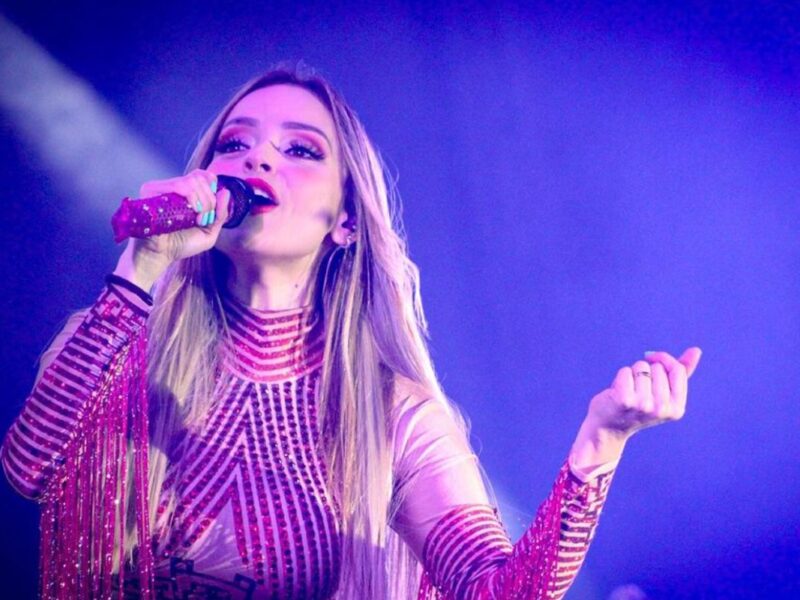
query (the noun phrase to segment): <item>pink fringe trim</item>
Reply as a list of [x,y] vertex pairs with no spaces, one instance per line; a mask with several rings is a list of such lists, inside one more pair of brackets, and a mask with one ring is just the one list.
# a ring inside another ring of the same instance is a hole
[[[63,456],[63,460],[42,499],[40,569],[40,598],[58,600],[122,598],[126,570],[137,572],[142,599],[151,599],[153,591],[153,555],[150,540],[148,497],[148,406],[146,390],[146,334],[144,330],[135,334],[131,343],[112,363],[101,384],[86,404],[87,412],[82,417]],[[138,544],[135,565],[125,564],[125,522],[128,512],[126,482],[129,438],[131,442],[134,477],[134,510]],[[115,585],[115,573],[120,577]]]

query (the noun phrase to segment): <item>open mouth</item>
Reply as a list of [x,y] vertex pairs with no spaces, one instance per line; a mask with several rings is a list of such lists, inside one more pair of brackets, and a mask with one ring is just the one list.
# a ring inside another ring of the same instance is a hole
[[253,188],[254,194],[252,199],[255,204],[264,206],[277,205],[278,203],[274,192],[269,184],[260,179],[254,178],[250,178],[245,180]]
[[259,190],[254,190],[253,200],[255,204],[264,205],[277,205],[277,202],[271,197],[263,192]]

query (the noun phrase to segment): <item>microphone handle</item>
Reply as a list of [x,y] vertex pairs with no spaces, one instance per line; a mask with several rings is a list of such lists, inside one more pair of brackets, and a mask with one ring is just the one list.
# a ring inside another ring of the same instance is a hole
[[[171,192],[147,198],[138,199],[124,198],[111,220],[115,242],[120,243],[129,237],[144,238],[195,227],[197,214],[193,208],[187,205],[187,199],[179,194]],[[230,191],[229,214],[226,222],[222,227],[231,228],[238,226],[248,214],[254,197],[253,189],[248,183],[239,178],[222,175],[217,175],[218,183]]]

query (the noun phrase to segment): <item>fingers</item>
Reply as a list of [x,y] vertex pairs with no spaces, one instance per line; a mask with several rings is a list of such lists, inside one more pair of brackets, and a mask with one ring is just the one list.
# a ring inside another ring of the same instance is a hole
[[652,378],[651,365],[643,360],[639,360],[631,367],[636,399],[638,402],[638,408],[645,412],[649,412],[653,409]]
[[644,413],[648,413],[661,420],[669,418],[671,411],[671,403],[672,397],[670,384],[666,370],[660,363],[651,364],[645,361],[637,361],[631,368],[636,398],[638,403],[637,408]]
[[678,394],[686,394],[687,382],[687,373],[684,365],[668,353],[664,352],[651,352],[646,354],[646,360],[651,364],[661,364],[666,370],[673,395]]
[[699,357],[699,349],[690,348],[679,360],[664,352],[647,352],[644,360],[639,360],[629,367],[624,367],[618,371],[611,388],[595,396],[590,404],[590,416],[594,423],[599,423],[601,427],[629,436],[642,429],[680,418],[685,414],[687,392],[688,370],[696,368]]
[[183,176],[174,178],[147,182],[141,187],[140,197],[148,197],[165,193],[174,193],[186,198],[188,206],[192,208],[197,214],[196,225],[206,227],[213,224],[216,220],[217,186],[217,178],[215,174],[202,169],[197,169]]
[[646,360],[654,366],[658,364],[663,366],[667,373],[670,391],[670,414],[668,418],[675,419],[681,419],[685,413],[688,394],[688,378],[695,370],[700,360],[701,350],[696,347],[688,348],[682,355],[680,359],[676,359],[666,352],[659,352],[647,353]]
[[659,362],[651,365],[652,382],[651,386],[654,409],[654,413],[658,419],[663,420],[671,418],[672,414],[672,395],[668,376],[664,367]]
[[691,347],[684,351],[684,352],[678,360],[684,365],[687,371],[687,374],[690,378],[696,369],[702,355],[702,350],[698,347]]
[[626,399],[633,399],[636,394],[632,368],[628,367],[623,367],[618,372],[612,384],[612,388],[614,389],[617,398],[621,399],[626,406],[633,404],[630,400],[626,401]]
[[216,219],[216,193],[217,181],[215,175],[206,171],[197,169],[193,171],[186,176],[187,184],[190,190],[190,196],[187,196],[194,209],[198,211],[197,224],[202,227],[207,227],[213,224]]
[[216,206],[214,214],[215,218],[210,227],[210,231],[214,233],[218,233],[227,221],[229,212],[230,191],[225,188],[220,188],[215,195],[215,200]]
[[670,354],[662,351],[656,352],[645,352],[645,360],[652,364],[656,362],[661,363],[665,368],[669,372],[675,369],[679,365],[679,361]]
[[651,363],[656,361],[662,363],[669,372],[680,365],[686,370],[687,376],[691,376],[696,369],[702,355],[702,350],[698,347],[689,347],[678,360],[666,352],[649,352],[645,353],[645,359]]

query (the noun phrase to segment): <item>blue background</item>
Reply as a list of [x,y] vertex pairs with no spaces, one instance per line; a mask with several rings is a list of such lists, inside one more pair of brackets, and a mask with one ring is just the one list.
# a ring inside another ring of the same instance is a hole
[[[685,420],[636,435],[627,448],[591,551],[569,598],[601,600],[622,584],[636,584],[652,598],[800,598],[799,310],[800,12],[797,2],[676,2],[452,3],[395,2],[386,4],[173,2],[144,6],[29,0],[0,7],[0,163],[4,172],[2,199],[0,357],[4,370],[0,424],[7,429],[31,387],[37,357],[69,312],[91,302],[120,252],[111,239],[109,217],[123,195],[134,195],[144,179],[179,173],[198,134],[236,87],[280,59],[304,59],[341,88],[397,176],[412,256],[420,266],[434,359],[447,392],[471,418],[474,444],[500,498],[507,527],[518,536],[548,492],[593,395],[609,384],[617,369],[655,348],[678,353],[689,345],[701,345],[705,354],[692,384]],[[5,597],[33,598],[36,584],[37,508],[0,484],[0,567]],[[94,138],[92,120],[115,123],[109,139]],[[148,160],[135,160],[120,140],[122,131]]]

